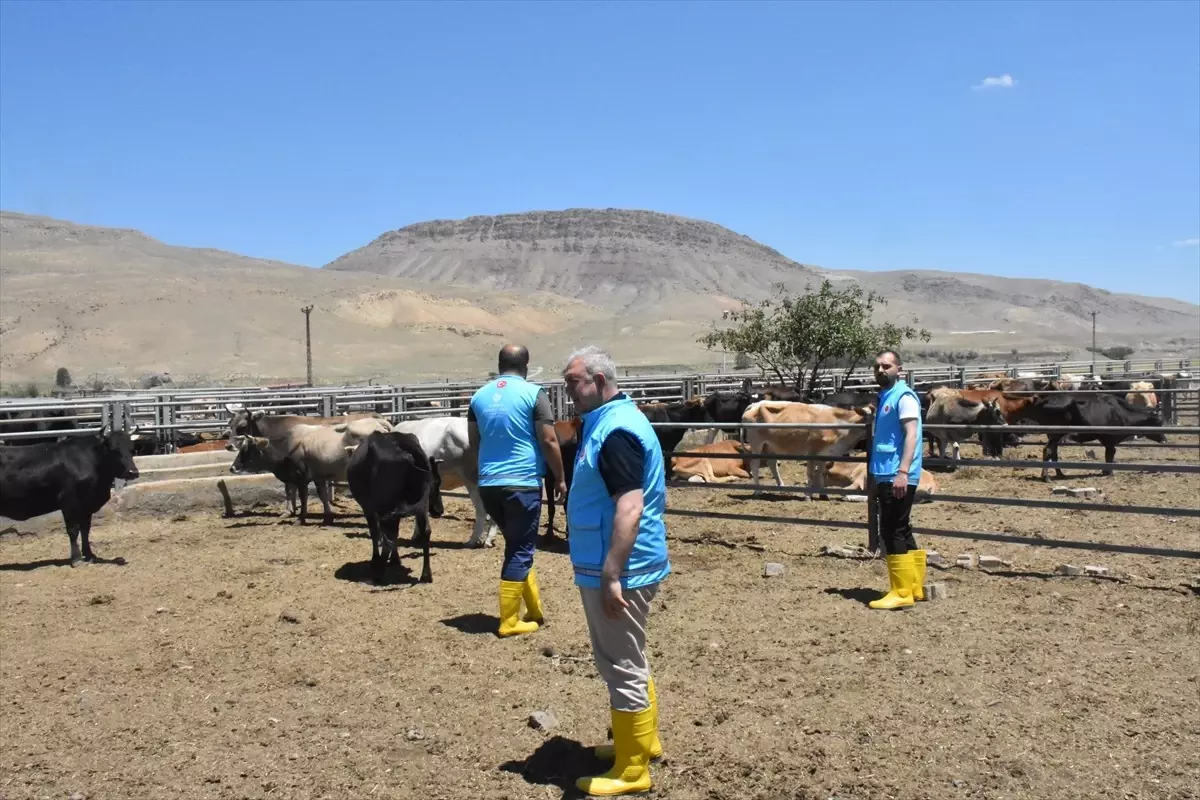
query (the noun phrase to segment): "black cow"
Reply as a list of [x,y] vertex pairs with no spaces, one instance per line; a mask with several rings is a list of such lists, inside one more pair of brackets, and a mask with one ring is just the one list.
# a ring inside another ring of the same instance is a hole
[[[695,398],[687,401],[668,404],[656,403],[641,404],[638,407],[651,422],[698,423],[709,422],[703,399]],[[687,430],[686,428],[654,428],[665,458],[679,444]]]
[[431,530],[428,517],[440,518],[444,512],[440,491],[441,480],[436,461],[429,459],[415,434],[394,432],[389,433],[373,432],[351,454],[347,470],[350,492],[364,512],[372,539],[371,575],[374,583],[381,584],[387,564],[398,564],[398,534],[400,519],[414,515],[416,520],[412,543],[423,543],[423,567],[419,582],[431,584],[430,549]]
[[878,392],[869,391],[845,390],[829,393],[816,402],[838,408],[847,409],[863,408],[876,403],[878,399]]
[[795,388],[776,385],[769,385],[760,389],[755,393],[758,400],[768,400],[792,402],[803,402],[803,397]]
[[[1128,427],[1162,427],[1161,418],[1152,410],[1132,406],[1122,398],[1106,394],[1089,394],[1077,393],[1040,397],[1027,409],[1026,416],[1033,424],[1053,426]],[[1078,432],[1074,433],[1049,433],[1047,443],[1043,451],[1043,461],[1058,461],[1058,445],[1062,439],[1079,444],[1097,440],[1105,447],[1105,463],[1114,463],[1117,445],[1139,434]],[[1166,441],[1163,434],[1152,433],[1145,436],[1149,439],[1161,443]],[[1056,467],[1056,478],[1062,479],[1066,476]],[[1048,468],[1043,467],[1042,478],[1047,480]],[[1101,475],[1110,476],[1112,470],[1104,470]]]
[[[114,479],[135,480],[140,474],[133,460],[132,445],[128,434],[123,431],[110,431],[106,428],[95,435],[73,437],[63,441],[22,447],[0,447],[0,515],[20,521],[61,510],[70,542],[70,564],[74,567],[82,560],[94,562],[97,558],[91,548],[89,538],[92,516],[109,501]],[[82,555],[77,541],[82,534]]]
[[[7,446],[28,446],[55,442],[66,438],[62,432],[73,430],[77,428],[76,420],[64,419],[60,418],[75,415],[76,411],[69,408],[46,408],[42,409],[19,411],[0,411],[0,420],[9,420],[0,425],[0,440]],[[5,438],[4,434],[44,432],[47,436],[23,437],[13,437]]]
[[[704,407],[709,421],[716,423],[736,424],[741,422],[742,416],[747,408],[760,397],[750,392],[751,382],[748,377],[743,383],[741,390],[735,393],[725,393],[714,391],[708,394],[704,401]],[[714,428],[709,433],[707,443],[714,443],[718,430]],[[741,430],[737,429],[736,438],[741,439]],[[727,437],[734,438],[731,431],[726,430]]]
[[[272,458],[269,443],[266,438],[246,436],[237,439],[236,455],[230,466],[230,473],[237,475],[260,473],[270,473],[284,485],[286,502],[289,516],[299,514],[301,524],[306,523],[309,485],[314,483],[307,474],[303,466],[291,459]],[[227,445],[227,450],[233,445]]]

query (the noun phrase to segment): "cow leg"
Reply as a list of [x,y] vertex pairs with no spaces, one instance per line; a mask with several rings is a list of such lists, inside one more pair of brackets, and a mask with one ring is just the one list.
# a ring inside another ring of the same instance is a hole
[[294,484],[284,482],[285,490],[286,510],[284,516],[295,516],[298,510],[297,488]]
[[70,564],[73,568],[83,561],[78,542],[79,530],[79,522],[75,513],[69,512],[64,509],[63,514],[65,524],[70,543]]
[[[1110,464],[1115,462],[1116,444],[1105,443],[1105,462]],[[1111,476],[1113,471],[1108,469],[1102,471],[1102,476]],[[85,534],[85,544],[86,542],[86,532]]]
[[761,496],[759,468],[760,470],[760,459],[757,457],[760,451],[757,449],[756,444],[751,443],[751,453],[753,457],[750,460],[750,472],[753,479],[754,488],[752,493],[756,496]]
[[308,500],[308,482],[305,481],[296,485],[297,490],[298,504],[299,511],[298,520],[300,525],[305,525],[306,523]]
[[331,525],[333,521],[333,516],[331,502],[330,498],[332,489],[331,483],[326,481],[316,481],[316,489],[323,508],[323,519],[321,525],[326,526]]
[[366,514],[367,521],[372,543],[372,555],[370,565],[370,572],[372,581],[377,584],[381,583],[386,563],[384,559],[382,535],[377,517],[373,514]]
[[468,545],[473,547],[492,546],[498,529],[494,523],[488,517],[482,501],[477,483],[464,478],[464,485],[467,490],[475,510],[475,519],[472,533],[468,541]]
[[544,483],[547,501],[546,503],[547,511],[547,526],[546,531],[548,536],[553,536],[554,530],[553,526],[555,513],[555,483],[552,474],[547,474],[544,479]]
[[779,469],[779,463],[778,459],[771,459],[770,464],[770,468],[778,486],[780,487],[784,486]]
[[82,543],[82,551],[83,559],[88,562],[94,562],[98,559],[91,548],[89,539],[91,523],[91,515],[84,515],[80,518],[79,527]]
[[421,531],[421,537],[423,541],[423,551],[422,555],[423,561],[422,573],[419,579],[419,583],[432,583],[432,577],[430,561],[430,552],[431,530],[428,515],[418,511],[417,518],[417,524]]
[[[1050,435],[1046,444],[1043,449],[1043,462],[1058,462],[1058,443],[1061,436]],[[1048,467],[1044,466],[1042,472],[1042,481],[1048,481]],[[1060,469],[1056,467],[1056,479],[1064,479],[1065,475]]]

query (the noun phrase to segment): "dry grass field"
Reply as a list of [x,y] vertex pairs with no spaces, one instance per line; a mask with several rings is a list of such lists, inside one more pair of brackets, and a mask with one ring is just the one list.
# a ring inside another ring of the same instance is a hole
[[[564,548],[547,546],[537,556],[549,624],[532,636],[500,641],[494,636],[500,552],[464,548],[472,513],[465,499],[448,498],[446,516],[434,522],[433,584],[415,584],[419,550],[404,548],[404,574],[382,589],[364,582],[370,543],[356,505],[343,502],[334,527],[298,527],[273,508],[250,508],[222,520],[215,491],[212,511],[168,518],[108,515],[93,529],[96,551],[125,561],[68,569],[62,525],[28,526],[0,537],[0,798],[248,798],[443,798],[528,800],[574,796],[573,778],[600,767],[585,749],[606,739],[606,695],[590,661],[585,625]],[[673,568],[653,611],[650,639],[667,758],[653,767],[656,797],[698,800],[869,798],[1195,798],[1200,790],[1200,609],[1196,561],[922,536],[922,544],[952,558],[962,552],[994,554],[1013,563],[1001,569],[930,569],[929,579],[946,583],[950,598],[887,614],[865,606],[887,582],[882,562],[820,556],[824,544],[862,543],[866,533],[820,524],[864,519],[863,503],[752,497],[745,489],[672,488],[670,508],[812,518],[810,526],[671,517],[669,530]],[[1102,514],[1080,499],[1075,510],[1046,510],[928,502],[913,511],[920,526],[1200,550],[1196,518]],[[1200,476],[1127,473],[1101,479],[1092,473],[1064,483],[1102,487],[1105,501],[1197,508]],[[944,494],[1049,498],[1051,489],[1028,470],[970,468],[938,476]],[[1127,449],[1117,459],[1198,461],[1196,451]],[[1063,562],[1109,566],[1108,578],[1060,577],[1053,568]],[[527,724],[538,709],[553,712],[558,725],[543,733]],[[784,563],[784,575],[763,578],[765,561]],[[789,464],[784,479],[798,478],[801,467]]]

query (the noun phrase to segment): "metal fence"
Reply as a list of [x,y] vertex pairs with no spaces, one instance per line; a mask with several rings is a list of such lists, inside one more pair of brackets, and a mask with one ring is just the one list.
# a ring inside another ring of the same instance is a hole
[[[483,381],[450,381],[399,386],[385,385],[280,388],[252,387],[219,387],[165,391],[115,391],[108,394],[72,399],[10,399],[0,402],[0,441],[84,434],[106,425],[153,435],[168,452],[183,435],[216,434],[228,427],[230,408],[244,407],[272,412],[327,417],[359,412],[377,412],[392,422],[429,416],[464,415],[471,396]],[[764,381],[759,373],[742,371],[713,374],[637,375],[619,377],[621,387],[639,402],[680,402],[715,391],[736,392],[748,377],[760,386]],[[965,386],[1002,375],[1053,378],[1071,374],[1085,366],[1090,372],[1091,362],[958,367],[912,367],[905,374],[911,384]],[[1186,386],[1162,390],[1164,418],[1168,423],[1196,409],[1200,400],[1200,383],[1189,376],[1190,360],[1167,363],[1160,361],[1097,361],[1099,381],[1155,377],[1144,370],[1178,367]],[[872,372],[861,368],[848,375],[831,371],[820,376],[817,387],[822,391],[875,388]],[[569,418],[574,410],[561,380],[533,381],[546,388],[557,418]]]
[[[1163,516],[1177,518],[1200,518],[1200,507],[1103,504],[1089,501],[1076,502],[1005,497],[951,495],[935,493],[929,499],[934,502],[1034,508],[1083,510],[1107,513]],[[1055,547],[1191,559],[1200,559],[1200,551],[1037,537],[1027,537],[992,531],[968,531],[913,527],[916,534],[1047,547]],[[1103,469],[1121,473],[1127,471],[1200,475],[1200,458],[1196,464],[1174,463],[1111,463],[1095,461],[1064,461],[977,459],[949,459],[924,457],[923,467],[966,466],[990,469]],[[951,430],[966,433],[1010,433],[1085,434],[1121,433],[1135,435],[1155,433],[1167,436],[1200,437],[1200,426],[1108,427],[1051,426],[1037,425],[1008,426],[925,424],[925,431]],[[756,515],[667,508],[667,515],[751,522],[776,523],[867,530],[869,551],[879,552],[875,503],[868,502],[866,522],[783,516]],[[867,485],[861,489],[789,485],[781,486],[746,483],[709,484],[669,479],[668,486],[684,489],[718,490],[757,489],[771,493],[839,496],[862,495],[873,496],[874,484],[868,473]],[[774,453],[752,457],[752,453],[711,453],[686,449],[665,454],[668,459],[681,457],[750,460],[752,477],[763,464],[773,460],[827,463],[865,463],[866,456],[805,455]],[[866,438],[865,451],[870,452],[871,426],[857,423],[740,423],[714,426],[742,431],[754,428],[779,429],[862,430]],[[699,429],[715,427],[708,423],[652,423],[654,428]],[[1200,454],[1200,441],[1186,446]],[[1147,446],[1180,447],[1169,443]]]

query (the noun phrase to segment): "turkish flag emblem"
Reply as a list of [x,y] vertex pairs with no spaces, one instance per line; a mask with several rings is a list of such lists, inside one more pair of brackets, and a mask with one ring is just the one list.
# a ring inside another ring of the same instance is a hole
[[507,385],[507,381],[506,380],[502,380],[497,383],[497,388],[503,388]]

